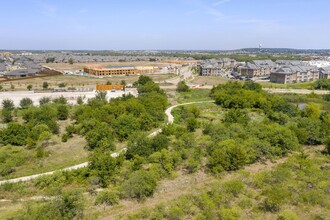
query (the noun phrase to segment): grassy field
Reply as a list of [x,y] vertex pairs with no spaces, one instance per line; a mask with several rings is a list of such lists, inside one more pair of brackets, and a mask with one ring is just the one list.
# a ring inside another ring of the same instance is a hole
[[[259,83],[265,88],[269,88],[288,89],[312,89],[314,82],[309,82],[290,84],[280,84],[268,82],[257,82]],[[232,80],[227,78],[210,76],[198,76],[193,80],[191,81],[192,83],[202,85],[214,85],[223,84],[229,81],[234,81]]]
[[[68,121],[61,121],[60,128],[61,131],[59,136],[54,136],[50,139],[53,144],[43,148],[43,156],[37,156],[38,152],[37,148],[32,149],[28,149],[23,147],[18,148],[9,146],[0,149],[0,155],[4,155],[9,154],[14,159],[10,163],[18,164],[14,167],[16,171],[11,174],[6,176],[6,179],[8,179],[42,173],[56,170],[79,164],[87,161],[88,151],[85,149],[86,143],[85,139],[79,136],[75,136],[64,143],[61,140],[61,135],[64,131]],[[4,179],[2,176],[0,179]]]
[[265,88],[269,88],[286,89],[312,89],[314,82],[294,83],[296,84],[280,84],[268,82],[257,82],[259,83]]
[[190,82],[194,84],[205,85],[214,85],[223,84],[229,81],[232,81],[228,78],[221,77],[205,76],[198,76],[193,80]]
[[184,92],[178,93],[177,94],[175,98],[178,103],[194,102],[201,101],[208,101],[213,100],[209,97],[210,91],[209,89],[193,89],[188,92]]

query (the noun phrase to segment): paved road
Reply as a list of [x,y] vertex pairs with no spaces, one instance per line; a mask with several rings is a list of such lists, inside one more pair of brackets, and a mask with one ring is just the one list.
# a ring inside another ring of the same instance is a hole
[[[12,183],[23,182],[38,178],[39,177],[43,175],[51,175],[59,171],[70,171],[80,169],[88,166],[88,162],[86,162],[81,164],[80,164],[62,169],[54,171],[38,174],[12,179],[0,181],[0,185],[4,184],[5,183]],[[175,107],[192,104],[197,104],[201,103],[212,102],[213,101],[206,101],[202,102],[193,102],[180,104],[172,106],[167,109],[166,109],[165,113],[167,116],[168,120],[168,124],[170,124],[174,122],[174,118],[171,112]],[[116,153],[111,154],[112,157],[118,157],[122,152],[126,152],[126,150],[128,149],[124,148],[122,150]],[[160,128],[149,135],[149,137],[152,137],[156,135],[162,131]]]

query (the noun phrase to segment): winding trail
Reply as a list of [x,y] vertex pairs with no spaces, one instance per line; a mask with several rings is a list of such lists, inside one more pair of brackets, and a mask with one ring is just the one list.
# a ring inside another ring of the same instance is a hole
[[[11,183],[24,182],[32,180],[37,178],[43,175],[51,175],[55,173],[55,172],[66,171],[70,171],[80,169],[88,166],[88,161],[84,163],[65,168],[53,171],[27,176],[12,179],[4,180],[0,181],[0,185],[7,183]],[[166,109],[165,113],[168,119],[167,125],[168,124],[172,124],[174,121],[174,117],[171,113],[172,110],[177,107],[180,106],[195,104],[208,103],[215,102],[213,101],[201,101],[197,102],[193,102],[185,103],[174,105]],[[122,152],[126,152],[127,148],[124,148],[118,152],[111,154],[111,157],[118,157]],[[148,136],[151,137],[155,136],[161,132],[163,130],[160,128],[155,131]]]

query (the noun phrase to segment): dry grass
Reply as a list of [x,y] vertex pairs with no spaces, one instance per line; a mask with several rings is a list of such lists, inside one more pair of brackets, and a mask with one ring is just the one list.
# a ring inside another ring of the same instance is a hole
[[[5,90],[10,90],[11,84],[15,86],[15,90],[27,90],[27,87],[30,83],[33,87],[33,89],[42,89],[43,82],[48,82],[49,87],[57,87],[60,83],[64,83],[68,86],[84,87],[93,88],[95,89],[95,86],[99,84],[104,84],[110,81],[114,84],[118,84],[123,80],[130,84],[138,80],[139,76],[116,76],[112,77],[100,78],[84,76],[60,75],[54,76],[42,78],[24,79],[18,81],[10,82],[3,83],[1,84]],[[162,82],[169,79],[175,77],[175,75],[167,74],[151,74],[147,76],[150,76],[155,82]]]
[[0,219],[9,219],[13,217],[17,212],[17,210],[19,210],[23,208],[23,204],[21,203],[3,202],[0,199]]
[[229,81],[230,81],[230,79],[221,77],[207,76],[198,76],[193,80],[190,82],[194,84],[205,85],[214,85],[223,84]]
[[86,141],[82,137],[76,136],[68,140],[68,142],[64,143],[61,142],[59,137],[56,138],[56,144],[45,148],[45,152],[49,155],[43,158],[37,159],[30,161],[23,165],[15,168],[16,171],[11,175],[7,177],[14,178],[23,176],[27,176],[40,173],[52,171],[79,164],[87,161],[88,153],[84,148],[86,145]]
[[141,210],[147,208],[151,209],[155,207],[160,204],[166,204],[183,195],[202,192],[207,190],[211,188],[213,184],[219,181],[224,182],[234,179],[242,172],[256,173],[262,171],[266,170],[270,170],[276,166],[285,162],[287,158],[282,158],[275,162],[267,161],[254,164],[246,166],[242,171],[236,172],[228,172],[224,173],[220,176],[214,176],[201,171],[194,174],[186,174],[182,172],[178,173],[176,178],[172,179],[168,179],[161,181],[156,192],[152,198],[148,198],[145,202],[139,202],[132,200],[125,200],[121,202],[118,206],[112,207],[103,207],[98,209],[98,210],[93,207],[89,207],[89,210],[87,212],[91,211],[93,212],[102,213],[103,219],[126,219],[128,215],[139,212]]

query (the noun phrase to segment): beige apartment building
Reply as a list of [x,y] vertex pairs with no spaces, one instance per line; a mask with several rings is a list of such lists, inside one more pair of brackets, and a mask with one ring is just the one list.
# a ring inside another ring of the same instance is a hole
[[318,80],[320,76],[320,72],[319,71],[316,67],[306,66],[284,66],[273,72],[270,75],[270,81],[276,83],[287,84],[303,82],[306,82]]

